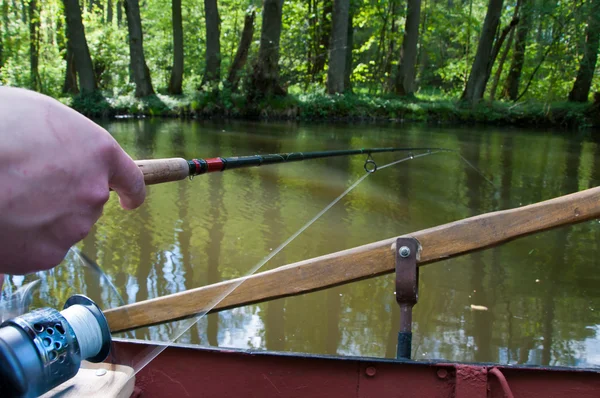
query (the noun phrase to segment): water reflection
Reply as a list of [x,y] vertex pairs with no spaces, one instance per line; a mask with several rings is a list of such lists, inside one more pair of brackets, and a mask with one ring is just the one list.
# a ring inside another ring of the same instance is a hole
[[[280,265],[445,223],[480,213],[524,205],[600,184],[600,145],[590,138],[526,131],[432,129],[412,126],[299,126],[295,124],[214,123],[136,120],[104,124],[134,158],[204,157],[381,146],[435,146],[455,149],[494,181],[493,188],[454,154],[445,153],[405,162],[372,175],[264,267],[269,270]],[[105,270],[127,303],[131,303],[241,276],[363,174],[363,159],[346,157],[228,172],[149,188],[147,203],[135,212],[123,212],[112,197],[99,223],[78,247]],[[579,366],[600,366],[600,346],[598,337],[600,293],[599,259],[600,223],[593,221],[521,239],[496,248],[421,268],[420,300],[414,312],[413,358],[441,358],[463,361]],[[394,357],[399,314],[394,298],[394,278],[390,275],[314,293],[240,308],[205,317],[184,334],[180,341],[204,345],[334,354]],[[33,304],[60,307],[72,293],[85,293],[106,308],[118,306],[118,298],[103,281],[69,257],[61,266],[47,273],[10,278],[9,292],[33,279],[41,279]],[[136,338],[170,340],[178,325],[168,323],[135,331]],[[375,157],[380,165],[397,159],[399,155],[382,154]],[[487,311],[472,311],[471,305],[487,306]]]

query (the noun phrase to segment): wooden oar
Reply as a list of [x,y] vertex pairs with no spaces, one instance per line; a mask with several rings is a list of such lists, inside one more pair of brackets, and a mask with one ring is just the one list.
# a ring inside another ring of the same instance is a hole
[[[188,317],[204,311],[235,284],[243,280],[242,284],[210,311],[214,312],[277,298],[298,295],[392,272],[395,268],[395,237],[377,242],[284,266],[247,277],[223,282],[104,311],[113,333]],[[418,263],[422,265],[482,249],[537,232],[600,217],[600,186],[591,189],[515,209],[489,213],[442,225],[403,236],[416,238],[420,242],[421,251]]]

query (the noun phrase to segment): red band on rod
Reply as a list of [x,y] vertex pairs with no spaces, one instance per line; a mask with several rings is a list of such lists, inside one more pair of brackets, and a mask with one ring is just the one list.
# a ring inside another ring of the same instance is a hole
[[222,171],[224,166],[223,162],[221,158],[212,158],[208,159],[205,159],[205,160],[207,164],[207,172],[211,172]]
[[192,159],[192,160],[195,165],[196,173],[197,175],[200,174],[201,170],[201,166],[200,162],[196,159]]

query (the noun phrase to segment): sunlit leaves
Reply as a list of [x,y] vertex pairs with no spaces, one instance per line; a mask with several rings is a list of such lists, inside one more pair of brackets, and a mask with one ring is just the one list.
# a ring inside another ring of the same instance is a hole
[[[572,87],[583,50],[589,0],[532,0],[529,34],[527,39],[520,91],[531,81],[523,100],[563,101]],[[487,7],[487,0],[422,0],[417,66],[418,94],[441,92],[453,97],[457,97],[464,87],[476,50]],[[386,83],[395,73],[399,61],[405,20],[406,4],[399,0],[352,0],[353,15],[352,80],[354,92],[361,93],[382,94],[387,90]],[[291,93],[323,92],[326,78],[327,58],[323,70],[313,75],[312,67],[319,55],[325,0],[285,0],[283,8],[280,60],[280,75],[282,83]],[[113,0],[113,21],[107,25],[107,1],[96,1],[93,10],[82,7],[85,30],[100,88],[111,95],[124,95],[134,90],[129,75],[129,51],[125,16],[119,27],[116,16],[119,2]],[[166,91],[173,61],[173,50],[170,0],[146,0],[141,10],[145,52],[154,85],[159,92]],[[29,39],[26,3],[2,0],[1,17],[3,21],[0,32],[3,46],[3,66],[0,72],[0,83],[27,87],[29,83]],[[60,97],[65,71],[65,29],[62,0],[40,1],[40,74],[43,92]],[[225,79],[239,43],[245,13],[252,7],[256,9],[255,32],[246,66],[242,73],[242,88],[256,57],[261,25],[261,0],[219,0],[218,4],[221,21],[221,76]],[[206,37],[203,1],[182,0],[184,44],[184,91],[190,93],[197,90],[204,74]],[[517,0],[505,0],[500,27],[506,26],[512,18]],[[500,81],[501,87],[510,69],[504,66]],[[597,76],[592,83],[592,91],[600,89],[600,82]],[[512,47],[507,55],[509,61],[513,51]]]

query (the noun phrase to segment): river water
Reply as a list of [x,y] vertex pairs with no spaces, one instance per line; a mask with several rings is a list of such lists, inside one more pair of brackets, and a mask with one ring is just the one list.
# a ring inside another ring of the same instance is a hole
[[[453,153],[439,153],[405,162],[374,173],[269,262],[261,270],[419,230],[482,213],[520,206],[600,185],[600,141],[591,134],[470,127],[456,129],[406,125],[300,125],[293,123],[208,122],[167,120],[127,120],[102,123],[135,159],[170,157],[206,157],[389,146],[442,147],[456,150],[493,182],[493,186]],[[317,160],[212,174],[185,181],[149,187],[146,203],[136,211],[121,211],[116,196],[112,196],[99,223],[78,248],[105,271],[126,303],[132,303],[245,275],[251,268],[364,174],[364,155]],[[419,297],[413,316],[413,359],[426,359],[588,367],[600,366],[600,243],[600,222],[596,220],[519,239],[500,247],[421,267]],[[394,296],[394,278],[392,274],[322,291],[239,308],[204,317],[181,337],[180,342],[213,346],[353,356],[394,357],[400,315]],[[34,304],[60,307],[72,293],[85,293],[105,308],[120,306],[119,296],[103,281],[71,255],[56,270],[23,277],[10,277],[8,291],[36,278],[42,280],[34,295]],[[135,338],[168,341],[176,334],[174,323],[136,330]],[[381,154],[373,156],[380,166],[400,158],[403,154]]]

